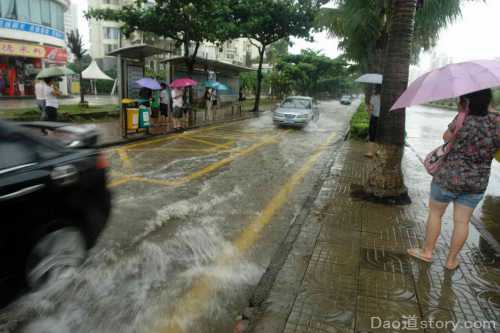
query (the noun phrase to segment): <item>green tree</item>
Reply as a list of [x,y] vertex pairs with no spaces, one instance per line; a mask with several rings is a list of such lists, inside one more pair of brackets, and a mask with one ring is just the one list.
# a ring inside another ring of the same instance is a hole
[[[359,63],[361,72],[368,73],[378,73],[382,71],[384,56],[388,43],[389,35],[393,14],[392,0],[336,0],[336,8],[322,8],[316,20],[318,28],[325,29],[333,36],[339,38],[339,46],[348,58]],[[411,42],[411,59],[412,63],[418,62],[418,56],[422,50],[428,50],[436,44],[440,31],[461,15],[460,0],[425,0],[417,12],[415,17],[414,32]],[[365,94],[368,101],[371,92],[366,89]]]
[[300,54],[283,56],[278,62],[275,67],[272,75],[273,91],[284,93],[288,93],[292,91],[298,94],[314,96],[324,95],[337,96],[343,93],[351,91],[353,84],[353,76],[357,66],[348,63],[344,57],[339,57],[332,59],[323,55],[319,52],[311,50],[303,50]]
[[249,38],[252,43],[257,47],[259,54],[254,111],[258,111],[259,107],[263,75],[262,72],[262,67],[267,46],[291,36],[302,37],[309,37],[310,30],[313,26],[315,16],[320,6],[323,1],[315,0],[305,0],[301,1],[289,0],[254,0],[252,1],[236,1],[235,8],[235,17],[242,31],[242,36]]
[[80,104],[83,105],[85,104],[82,73],[83,70],[82,61],[87,52],[84,48],[82,38],[78,30],[73,30],[67,34],[67,43],[68,47],[75,58],[75,65],[77,73],[78,73],[81,87],[80,88]]
[[240,34],[240,29],[234,17],[231,7],[232,0],[193,0],[187,1],[157,0],[153,3],[147,3],[143,0],[137,0],[130,5],[125,6],[118,10],[108,9],[90,9],[85,16],[101,20],[109,20],[123,23],[121,30],[127,38],[134,32],[151,34],[158,37],[170,39],[174,41],[177,47],[182,47],[184,60],[189,76],[193,73],[199,48],[202,42],[221,43],[229,39],[236,37]]

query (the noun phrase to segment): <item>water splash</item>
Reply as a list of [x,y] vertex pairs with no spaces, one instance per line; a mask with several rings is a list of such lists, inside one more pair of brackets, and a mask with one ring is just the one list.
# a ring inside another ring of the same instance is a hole
[[[25,296],[6,310],[10,313],[0,315],[1,318],[17,319],[3,324],[6,332],[38,333],[95,332],[143,332],[150,331],[160,317],[167,320],[172,307],[185,291],[190,288],[194,281],[203,276],[209,276],[218,290],[234,293],[241,289],[243,285],[255,284],[263,272],[260,268],[240,257],[236,249],[226,240],[214,225],[193,226],[189,225],[177,231],[170,240],[159,243],[144,241],[133,254],[102,251],[93,254],[82,268],[70,279],[57,282],[39,291]],[[209,299],[211,315],[224,312],[224,301],[217,298]],[[219,259],[228,256],[239,260],[233,260],[225,266],[220,266]]]

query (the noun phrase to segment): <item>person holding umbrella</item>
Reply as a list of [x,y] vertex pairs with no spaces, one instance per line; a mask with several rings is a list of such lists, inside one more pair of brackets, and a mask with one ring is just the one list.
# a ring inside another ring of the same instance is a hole
[[376,142],[375,144],[376,137],[377,127],[379,120],[381,103],[381,99],[380,95],[381,91],[381,85],[377,84],[374,89],[374,93],[372,95],[370,99],[370,103],[368,104],[367,111],[369,114],[369,135],[368,152],[364,155],[369,158],[373,158],[376,152]]
[[444,267],[452,271],[459,266],[458,255],[468,237],[470,220],[475,208],[483,198],[489,179],[492,161],[500,145],[500,114],[491,112],[492,91],[489,87],[500,86],[500,61],[472,61],[458,64],[452,64],[426,74],[413,82],[390,109],[395,110],[412,105],[441,99],[460,96],[458,108],[460,112],[450,124],[443,136],[445,146],[444,153],[437,157],[438,165],[431,158],[436,149],[426,158],[425,166],[432,176],[431,190],[425,240],[422,248],[411,248],[407,250],[409,255],[426,262],[432,262],[433,253],[441,230],[441,220],[449,204],[454,203],[454,224],[450,247]]
[[182,123],[181,121],[183,117],[183,101],[184,89],[182,88],[174,88],[172,91],[172,100],[173,110],[172,114],[173,118],[173,123],[174,131],[182,131]]
[[59,104],[58,98],[61,94],[55,84],[59,81],[58,78],[53,77],[42,79],[45,83],[43,96],[45,96],[45,104],[44,113],[42,116],[42,120],[49,121],[57,121]]

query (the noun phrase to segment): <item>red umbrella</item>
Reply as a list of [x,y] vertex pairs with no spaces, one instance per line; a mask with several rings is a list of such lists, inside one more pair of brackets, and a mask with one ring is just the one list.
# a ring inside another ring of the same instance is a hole
[[197,85],[198,82],[189,78],[179,78],[170,83],[170,87],[175,89],[178,88],[182,88],[189,87]]

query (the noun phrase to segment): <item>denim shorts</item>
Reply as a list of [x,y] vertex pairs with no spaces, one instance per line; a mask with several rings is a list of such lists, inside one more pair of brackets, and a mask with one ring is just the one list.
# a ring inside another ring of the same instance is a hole
[[477,194],[469,193],[455,193],[448,191],[444,189],[434,182],[431,182],[431,192],[430,196],[432,200],[437,202],[444,203],[448,203],[452,202],[474,209],[483,198],[484,193]]

